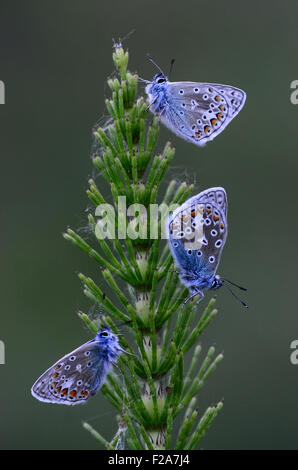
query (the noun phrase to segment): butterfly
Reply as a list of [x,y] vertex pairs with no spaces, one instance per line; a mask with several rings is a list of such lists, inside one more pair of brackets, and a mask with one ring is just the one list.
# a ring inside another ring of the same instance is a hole
[[200,296],[199,301],[203,299],[204,295],[203,291],[207,289],[216,290],[224,285],[244,306],[248,306],[236,296],[225,283],[226,281],[234,285],[242,290],[247,290],[223,278],[216,274],[224,245],[226,241],[228,232],[227,213],[228,205],[226,192],[224,188],[220,187],[214,187],[205,190],[188,200],[174,211],[167,220],[166,230],[168,235],[168,243],[176,266],[177,266],[181,282],[189,289],[190,295],[185,302],[198,295]]
[[[243,107],[246,99],[246,95],[244,91],[233,86],[218,84],[199,82],[170,82],[166,76],[161,72],[153,77],[152,83],[146,80],[141,80],[148,83],[145,90],[149,98],[149,108],[154,114],[158,115],[161,122],[173,132],[180,137],[201,147],[213,139],[224,130],[227,126],[240,111]],[[151,58],[149,59],[159,68]]]
[[107,327],[98,331],[97,335],[93,340],[89,341],[60,359],[39,377],[32,387],[31,392],[34,397],[43,402],[70,405],[85,403],[89,398],[97,393],[103,385],[107,375],[115,364],[122,352],[129,353],[120,347],[118,340],[118,336]]

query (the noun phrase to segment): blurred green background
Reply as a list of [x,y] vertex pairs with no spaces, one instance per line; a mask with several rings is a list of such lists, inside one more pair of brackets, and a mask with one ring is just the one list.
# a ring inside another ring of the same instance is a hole
[[[109,293],[93,261],[65,241],[60,234],[68,227],[86,227],[87,181],[93,170],[90,157],[92,127],[105,111],[104,98],[109,95],[105,80],[113,71],[111,56],[113,41],[136,29],[125,44],[130,50],[130,68],[148,80],[157,72],[145,55],[149,51],[159,65],[167,71],[172,57],[177,58],[171,80],[211,81],[235,85],[247,91],[247,102],[240,114],[222,134],[204,148],[188,144],[162,127],[159,142],[160,149],[169,138],[176,147],[176,154],[166,183],[173,177],[195,183],[197,192],[209,186],[225,186],[229,200],[229,234],[219,272],[250,289],[244,297],[250,308],[246,311],[225,291],[218,291],[219,315],[201,339],[204,350],[214,343],[218,352],[224,351],[224,360],[202,390],[198,403],[200,412],[223,397],[226,404],[201,445],[206,449],[296,449],[298,430],[298,367],[290,363],[290,341],[298,339],[297,284],[297,139],[298,107],[290,103],[290,81],[297,79],[298,6],[294,1],[212,1],[100,1],[56,0],[32,1],[2,0],[0,6],[0,78],[6,84],[6,104],[0,107],[1,195],[2,247],[0,338],[6,345],[6,365],[0,365],[0,448],[8,449],[96,449],[98,444],[81,426],[81,420],[87,420],[110,440],[117,429],[113,410],[100,393],[85,406],[71,408],[40,403],[30,396],[30,386],[41,373],[60,357],[91,338],[75,314],[78,308],[88,312],[91,306],[84,296],[76,273],[80,271],[95,278],[105,291]],[[106,196],[106,186],[97,181]]]

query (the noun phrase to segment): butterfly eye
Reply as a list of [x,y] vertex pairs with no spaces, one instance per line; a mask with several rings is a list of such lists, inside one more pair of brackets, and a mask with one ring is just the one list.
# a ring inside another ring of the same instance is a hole
[[157,81],[158,84],[160,84],[166,81],[165,80],[164,78],[159,78]]
[[107,337],[108,336],[108,332],[105,331],[101,333],[100,336],[103,337]]

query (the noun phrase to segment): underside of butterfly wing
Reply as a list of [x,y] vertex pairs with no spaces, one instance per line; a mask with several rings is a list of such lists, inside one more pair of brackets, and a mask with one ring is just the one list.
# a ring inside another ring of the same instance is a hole
[[244,106],[246,95],[242,90],[231,86],[216,84],[189,82],[168,82],[166,88],[167,105],[160,117],[161,121],[174,132],[181,137],[197,145],[204,145],[221,133],[242,108]]
[[[227,235],[227,223],[225,213],[222,209],[215,201],[207,199],[207,192],[203,192],[188,201],[175,211],[169,219],[169,244],[176,266],[179,268],[181,281],[189,288],[194,287],[203,288],[210,288],[220,260],[223,247],[225,243]],[[216,197],[216,193],[224,196],[226,192],[221,192],[221,188],[210,188],[209,192]],[[213,189],[218,189],[218,191],[210,191]]]
[[200,201],[206,200],[213,203],[215,205],[219,207],[225,215],[226,219],[227,218],[227,214],[228,206],[227,197],[225,189],[221,187],[213,187],[205,190],[200,193],[196,196],[194,197],[197,198],[199,202]]
[[51,403],[71,405],[85,403],[88,398],[97,393],[103,384],[106,376],[110,369],[111,365],[102,353],[98,341],[90,341],[62,358],[47,370],[34,384],[31,390],[32,395],[39,400],[44,402]]

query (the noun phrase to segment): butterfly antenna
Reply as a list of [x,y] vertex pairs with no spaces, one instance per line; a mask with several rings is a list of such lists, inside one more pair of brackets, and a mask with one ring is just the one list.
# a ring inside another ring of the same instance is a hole
[[223,278],[222,279],[227,282],[228,282],[232,285],[240,289],[240,290],[247,291],[247,288],[239,286],[239,285],[227,279]]
[[231,294],[232,294],[235,299],[239,302],[246,308],[248,308],[248,305],[237,296],[224,282],[223,285]]
[[102,296],[102,301],[100,309],[100,314],[103,314],[103,308],[106,295],[104,292]]
[[164,74],[164,73],[161,69],[153,59],[149,53],[147,53],[147,56],[151,62],[152,63],[155,65],[162,74],[163,76]]
[[99,312],[98,321],[98,330],[102,329],[101,328],[100,323],[100,317],[103,316],[103,308],[106,295],[104,292],[102,295],[102,301]]
[[169,78],[170,78],[173,68],[174,62],[175,64],[175,60],[173,57],[171,60],[169,74]]

